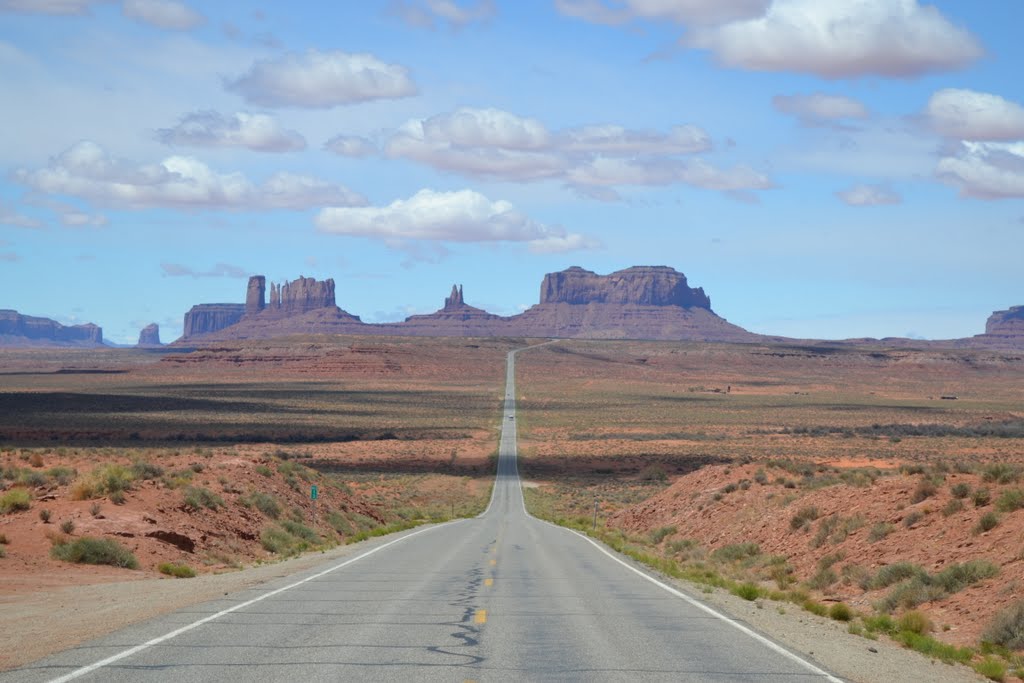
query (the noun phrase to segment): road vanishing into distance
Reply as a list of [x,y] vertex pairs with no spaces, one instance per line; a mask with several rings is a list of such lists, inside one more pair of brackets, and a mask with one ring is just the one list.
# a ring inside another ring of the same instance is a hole
[[[648,575],[581,535],[527,515],[517,469],[514,372],[516,351],[509,353],[497,475],[490,506],[479,517],[426,527],[366,543],[373,549],[257,588],[150,620],[1,675],[0,681],[327,681],[794,681],[840,681],[803,658]],[[52,628],[61,628],[57,614]]]

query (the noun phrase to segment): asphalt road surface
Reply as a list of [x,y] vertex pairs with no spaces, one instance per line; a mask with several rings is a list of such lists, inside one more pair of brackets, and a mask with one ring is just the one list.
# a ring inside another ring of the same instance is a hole
[[0,681],[86,680],[91,681],[386,681],[839,681],[810,662],[660,582],[580,535],[526,515],[517,468],[513,352],[509,356],[497,477],[491,504],[481,516],[377,539],[368,551],[261,587],[140,624],[0,676]]

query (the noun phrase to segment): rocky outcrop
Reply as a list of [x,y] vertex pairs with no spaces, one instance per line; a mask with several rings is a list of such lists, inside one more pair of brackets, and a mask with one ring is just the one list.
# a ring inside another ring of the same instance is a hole
[[20,314],[14,310],[0,310],[0,346],[103,346],[102,328],[91,323],[71,326],[66,326],[51,319]]
[[248,283],[245,306],[245,315],[255,315],[265,309],[265,297],[266,281],[265,277],[260,275],[250,277]]
[[686,308],[701,308],[711,310],[710,299],[701,288],[691,289],[684,274],[666,266],[636,266],[602,276],[578,267],[572,267],[564,271],[547,274],[541,285],[540,305],[561,303],[579,305],[598,303],[605,304],[628,304],[644,306],[676,306]]
[[156,347],[161,346],[159,334],[159,326],[155,323],[151,323],[143,328],[140,332],[139,338],[137,346],[142,347]]
[[218,332],[239,322],[245,313],[245,304],[239,304],[216,303],[217,304],[199,304],[194,306],[185,314],[182,339],[188,340]]
[[430,314],[409,316],[404,322],[383,326],[393,329],[392,334],[423,336],[498,336],[506,333],[509,319],[489,313],[482,309],[471,306],[465,303],[462,285],[453,285],[451,295],[445,298],[444,308]]
[[[286,282],[279,286],[272,284],[270,301],[268,307],[270,311],[288,316],[293,315],[300,315],[321,308],[331,308],[336,307],[335,298],[335,284],[333,278],[322,281],[300,276],[296,281]],[[250,280],[250,289],[253,281]]]
[[442,310],[446,312],[449,312],[458,310],[465,306],[463,291],[462,285],[454,285],[453,283],[451,295],[445,298],[444,306]]
[[1014,306],[1007,310],[995,312],[987,319],[985,335],[1009,337],[1008,336],[1024,338],[1024,306]]

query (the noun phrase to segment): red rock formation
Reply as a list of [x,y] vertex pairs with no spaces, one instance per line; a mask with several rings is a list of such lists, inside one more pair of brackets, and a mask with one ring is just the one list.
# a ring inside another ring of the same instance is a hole
[[286,282],[279,286],[272,283],[269,310],[289,316],[302,314],[316,309],[336,307],[335,298],[335,284],[332,278],[321,282],[313,278],[307,278],[300,276],[296,281]]
[[159,327],[157,323],[152,323],[141,329],[137,346],[142,347],[148,347],[161,346],[159,334]]
[[265,294],[266,282],[265,277],[260,275],[250,277],[248,283],[245,307],[245,315],[253,315],[258,313],[265,309]]
[[710,300],[700,288],[691,289],[688,285],[685,275],[665,266],[636,266],[602,276],[578,267],[572,267],[564,271],[546,274],[541,287],[540,304],[564,303],[578,305],[598,303],[613,304],[629,304],[647,306],[677,306],[686,308],[697,307],[710,310]]
[[994,312],[987,321],[985,335],[1016,337],[1024,338],[1024,306],[1014,306],[1007,310]]
[[71,326],[66,326],[47,318],[23,315],[13,310],[0,310],[0,345],[7,346],[99,346],[103,344],[102,328],[91,323]]
[[199,304],[194,306],[185,314],[182,339],[186,340],[218,332],[239,322],[245,313],[245,304],[237,304],[217,303],[219,304]]
[[445,299],[445,303],[442,310],[449,312],[457,310],[465,306],[462,285],[453,285],[451,295]]

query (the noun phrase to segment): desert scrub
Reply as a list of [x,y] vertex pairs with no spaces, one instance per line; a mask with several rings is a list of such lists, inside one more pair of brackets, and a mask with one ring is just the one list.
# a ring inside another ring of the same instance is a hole
[[1024,490],[1016,488],[1004,490],[1000,495],[995,504],[997,510],[1008,513],[1024,508]]
[[736,585],[730,590],[736,596],[748,601],[753,601],[761,596],[761,589],[755,584],[750,582],[747,582]]
[[1005,463],[994,463],[984,467],[982,471],[982,479],[987,483],[1009,484],[1018,481],[1021,475],[1020,469],[1013,465]]
[[933,582],[941,587],[950,594],[956,593],[968,586],[982,580],[994,577],[1000,572],[998,566],[987,560],[972,560],[962,563],[955,563],[946,567],[932,578]]
[[39,518],[44,524],[48,524],[52,516],[52,512],[48,509],[43,508],[39,512]]
[[972,502],[974,503],[975,507],[984,507],[991,503],[991,494],[989,490],[985,488],[981,488],[974,491],[971,495]]
[[242,505],[246,507],[254,507],[267,516],[273,519],[277,519],[280,515],[281,511],[281,507],[275,497],[269,494],[261,492],[254,491],[239,500]]
[[797,511],[790,520],[790,529],[797,530],[808,528],[811,522],[818,519],[820,515],[818,508],[813,506],[808,506]]
[[269,477],[273,475],[273,470],[268,466],[264,464],[260,464],[255,467],[255,471],[262,476]]
[[[306,550],[311,546],[309,541],[294,534],[283,525],[293,525],[304,526],[297,523],[286,521],[280,526],[275,525],[265,528],[261,533],[260,539],[263,547],[270,552],[286,556],[298,554]],[[315,531],[306,528],[315,538]]]
[[983,631],[983,641],[1014,650],[1024,649],[1024,600],[1015,603],[997,613]]
[[68,519],[61,522],[60,527],[62,533],[66,534],[70,534],[74,531],[75,527],[74,520]]
[[657,545],[667,537],[677,533],[678,529],[676,526],[665,526],[654,530],[650,534],[650,540],[652,544]]
[[196,571],[188,565],[177,563],[164,562],[158,565],[158,571],[163,574],[177,578],[192,578],[196,576]]
[[135,478],[145,480],[151,480],[161,478],[164,473],[164,469],[160,466],[150,462],[142,460],[137,460],[132,463],[130,470]]
[[948,517],[960,512],[964,509],[964,505],[960,499],[954,498],[948,501],[942,509],[943,516]]
[[853,617],[852,609],[844,603],[840,602],[834,604],[829,608],[828,615],[833,620],[844,622],[849,622]]
[[991,511],[984,514],[979,520],[974,529],[974,533],[978,534],[992,530],[999,524],[999,518],[997,514]]
[[917,577],[926,576],[927,572],[921,566],[908,562],[897,562],[880,568],[870,583],[870,587],[874,589],[885,588],[904,580]]
[[932,631],[933,627],[931,622],[926,615],[918,611],[909,611],[902,615],[897,622],[897,630],[903,632],[908,632],[923,635]]
[[0,514],[5,514],[29,509],[31,504],[31,496],[28,491],[22,488],[13,488],[0,495]]
[[991,656],[987,656],[973,665],[976,672],[988,679],[1001,682],[1005,680],[1007,669],[1005,662],[997,658]]
[[970,495],[971,489],[967,483],[962,482],[954,484],[950,488],[950,492],[953,497],[957,499],[962,499],[966,498]]
[[938,491],[936,485],[929,480],[925,479],[925,480],[920,481],[911,496],[911,503],[915,504],[923,501],[935,495]]
[[194,511],[203,508],[211,509],[215,510],[225,505],[224,501],[220,496],[205,488],[188,486],[183,493],[183,499],[184,505]]
[[112,539],[104,539],[89,537],[83,537],[72,541],[66,540],[56,543],[51,549],[51,556],[59,560],[75,563],[86,564],[107,565],[135,570],[138,566],[138,561],[131,552]]
[[911,512],[904,518],[902,523],[905,528],[910,529],[924,518],[924,514],[920,511],[914,511]]
[[107,464],[96,468],[83,479],[76,482],[71,488],[71,499],[76,500],[83,500],[97,498],[102,496],[130,490],[134,477],[130,469],[118,464]]
[[721,562],[734,562],[754,558],[761,554],[760,548],[758,544],[751,542],[727,545],[712,552],[712,559]]
[[894,529],[892,524],[885,522],[879,522],[874,524],[869,532],[868,539],[872,543],[880,541],[890,534]]

